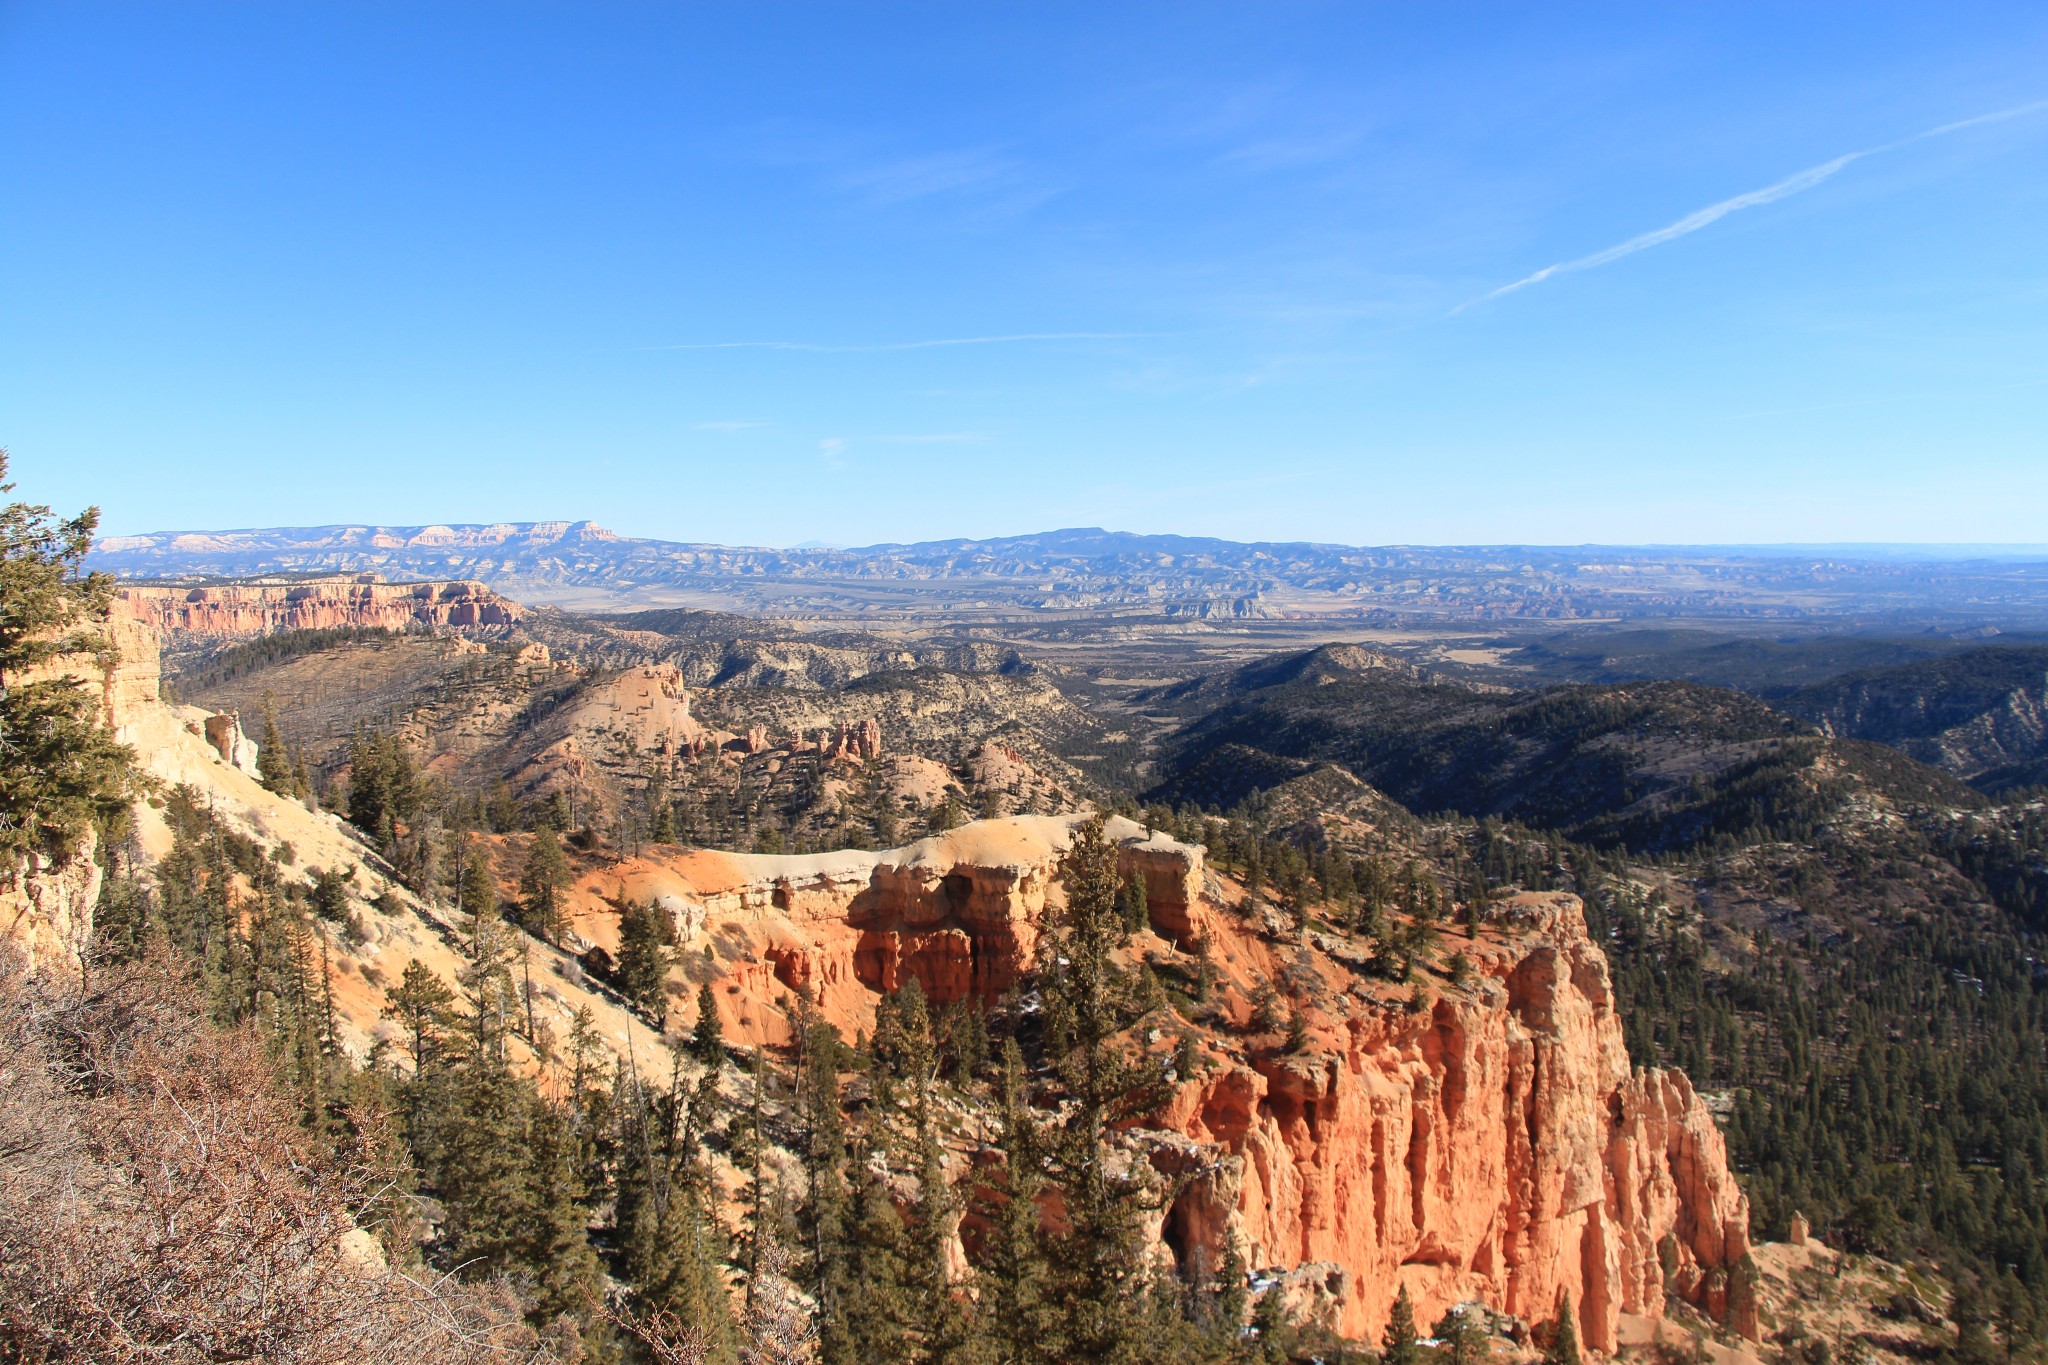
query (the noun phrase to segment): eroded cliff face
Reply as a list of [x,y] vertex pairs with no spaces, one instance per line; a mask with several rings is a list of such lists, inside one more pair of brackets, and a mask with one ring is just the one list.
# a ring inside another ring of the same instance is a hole
[[[995,998],[1014,986],[1034,961],[1048,910],[1062,903],[1057,869],[1083,816],[1017,816],[975,822],[897,849],[800,855],[746,855],[705,850],[659,849],[603,868],[584,877],[571,920],[581,938],[609,950],[617,948],[617,902],[651,900],[668,912],[685,950],[713,947],[720,962],[718,990],[727,1036],[750,1043],[785,1044],[793,1037],[786,1007],[792,991],[801,986],[848,1037],[873,1026],[875,1000],[913,977],[935,1003]],[[1143,870],[1155,920],[1185,923],[1201,888],[1201,853],[1116,816],[1107,823],[1124,875]],[[507,850],[500,867],[508,875],[517,865],[517,854]]]
[[1320,1028],[1303,1052],[1226,1064],[1182,1088],[1161,1126],[1202,1146],[1169,1158],[1177,1166],[1204,1159],[1168,1214],[1161,1235],[1176,1255],[1215,1255],[1235,1235],[1252,1265],[1285,1268],[1324,1263],[1342,1273],[1322,1276],[1319,1306],[1350,1336],[1377,1336],[1399,1287],[1406,1285],[1422,1322],[1469,1298],[1536,1322],[1551,1318],[1568,1291],[1587,1345],[1612,1350],[1621,1312],[1660,1316],[1667,1286],[1724,1316],[1726,1275],[1747,1253],[1748,1204],[1728,1171],[1724,1141],[1682,1073],[1629,1070],[1604,957],[1588,938],[1577,899],[1553,895],[1517,897],[1502,935],[1462,945],[1478,974],[1470,988],[1446,988],[1421,1010],[1387,1002]]
[[292,582],[178,586],[134,585],[120,590],[117,610],[145,623],[162,636],[178,635],[207,640],[250,638],[280,630],[355,627],[402,629],[415,625],[446,629],[506,628],[518,624],[523,609],[477,581],[454,581],[391,584],[346,578]]
[[[1233,1243],[1251,1267],[1290,1273],[1307,1310],[1354,1338],[1375,1339],[1404,1284],[1423,1323],[1467,1299],[1537,1322],[1551,1319],[1569,1292],[1587,1346],[1611,1351],[1623,1312],[1658,1317],[1672,1292],[1744,1327],[1728,1278],[1748,1255],[1748,1211],[1709,1113],[1680,1072],[1630,1069],[1604,955],[1588,936],[1580,902],[1565,894],[1521,895],[1501,909],[1479,939],[1455,941],[1474,967],[1469,982],[1403,987],[1360,980],[1331,955],[1282,942],[1230,907],[1231,889],[1205,872],[1201,851],[1112,819],[1123,873],[1145,873],[1151,924],[1132,949],[1162,959],[1199,940],[1220,972],[1221,1013],[1202,1037],[1202,1061],[1162,1111],[1120,1140],[1153,1163],[1176,1192],[1157,1223],[1158,1254],[1217,1267]],[[686,951],[715,950],[719,1006],[728,1038],[772,1044],[788,1042],[791,993],[800,986],[848,1036],[872,1026],[874,999],[913,976],[937,1003],[1008,991],[1035,958],[1048,910],[1061,902],[1058,865],[1080,817],[1023,817],[979,822],[898,850],[781,857],[695,852],[639,857],[586,878],[578,931],[613,946],[617,923],[606,900],[653,899],[669,911]],[[1283,969],[1318,976],[1305,1047],[1291,1052],[1249,1026],[1249,996]]]

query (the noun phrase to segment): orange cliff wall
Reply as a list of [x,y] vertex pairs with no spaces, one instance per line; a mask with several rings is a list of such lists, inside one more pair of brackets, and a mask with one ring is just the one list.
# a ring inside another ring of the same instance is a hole
[[[1233,1241],[1251,1267],[1310,1271],[1315,1311],[1353,1338],[1377,1338],[1398,1288],[1406,1285],[1425,1326],[1452,1304],[1472,1298],[1532,1321],[1548,1321],[1569,1291],[1588,1347],[1613,1350],[1622,1312],[1660,1316],[1667,1288],[1726,1317],[1728,1276],[1748,1255],[1748,1205],[1728,1169],[1724,1140],[1681,1072],[1630,1069],[1604,955],[1589,938],[1578,899],[1556,894],[1517,896],[1480,940],[1458,943],[1476,968],[1468,987],[1438,983],[1423,1010],[1410,1010],[1405,988],[1362,983],[1328,957],[1317,960],[1335,1005],[1309,1010],[1310,1044],[1293,1055],[1236,1036],[1210,1035],[1204,1074],[1183,1081],[1168,1107],[1123,1139],[1179,1185],[1157,1228],[1158,1253],[1218,1266]],[[1060,903],[1057,865],[1078,817],[1020,817],[976,823],[898,850],[781,857],[670,850],[616,863],[584,877],[576,928],[591,941],[616,947],[616,917],[605,901],[654,899],[671,913],[686,951],[717,945],[716,996],[728,1037],[747,1044],[789,1042],[788,998],[799,985],[848,1036],[872,1026],[876,995],[913,976],[937,1002],[1001,994],[1031,963],[1048,907]],[[1224,888],[1202,869],[1202,852],[1116,819],[1110,828],[1124,872],[1143,870],[1159,949],[1200,935],[1238,993],[1275,973],[1281,949],[1219,903]]]
[[130,585],[120,589],[117,610],[142,621],[163,636],[177,634],[210,639],[253,637],[279,630],[354,627],[401,629],[414,625],[453,629],[512,627],[521,619],[522,607],[476,581],[457,581],[390,584],[338,578],[282,583],[231,583],[209,586]]
[[1406,1285],[1425,1326],[1452,1304],[1473,1298],[1532,1321],[1548,1321],[1569,1291],[1587,1345],[1612,1351],[1622,1312],[1661,1316],[1667,1281],[1659,1250],[1674,1258],[1673,1289],[1724,1316],[1726,1274],[1748,1254],[1748,1205],[1728,1169],[1724,1141],[1682,1072],[1629,1068],[1604,956],[1588,937],[1576,897],[1520,896],[1508,934],[1462,946],[1479,972],[1472,988],[1447,988],[1421,1013],[1390,1003],[1317,1028],[1304,1052],[1227,1065],[1182,1088],[1161,1125],[1211,1149],[1166,1217],[1162,1236],[1180,1255],[1204,1245],[1214,1264],[1226,1237],[1235,1236],[1252,1266],[1329,1264],[1341,1270],[1325,1309],[1350,1336],[1377,1337],[1399,1287]]

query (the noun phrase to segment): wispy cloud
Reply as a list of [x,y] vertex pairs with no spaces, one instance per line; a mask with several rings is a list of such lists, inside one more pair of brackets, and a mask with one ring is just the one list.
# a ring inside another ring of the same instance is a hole
[[942,195],[999,193],[1015,189],[1024,178],[1018,164],[990,149],[967,149],[880,159],[841,171],[832,178],[836,187],[856,194],[875,205],[890,205]]
[[745,340],[685,343],[638,348],[644,350],[769,350],[826,353],[881,353],[941,348],[1045,342],[1110,340],[1155,337],[1168,334],[1153,332],[1093,332],[1077,331],[1005,334],[913,340],[887,343],[832,344],[779,340]]
[[885,133],[805,120],[774,120],[749,128],[730,130],[720,146],[724,155],[760,164],[797,169],[810,175],[818,189],[870,213],[906,211],[926,223],[977,231],[1004,226],[1062,194],[1065,187],[1046,178],[1042,169],[1000,144],[929,149],[906,147],[902,138]]
[[1963,130],[2000,122],[2048,109],[2047,99],[1934,127],[1904,139],[1850,152],[1797,172],[1767,186],[1728,198],[1689,214],[1670,224],[1585,256],[1548,266],[1452,309],[1453,314],[1563,274],[1595,268],[1698,231],[1738,211],[1770,204],[1820,185],[1857,160]]

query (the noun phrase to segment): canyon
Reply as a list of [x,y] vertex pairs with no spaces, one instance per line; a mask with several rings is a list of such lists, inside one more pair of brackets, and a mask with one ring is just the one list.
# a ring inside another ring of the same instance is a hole
[[[1120,955],[1131,969],[1215,967],[1209,1010],[1188,1032],[1195,1061],[1158,1110],[1115,1135],[1116,1146],[1157,1173],[1164,1200],[1149,1227],[1161,1263],[1214,1268],[1233,1246],[1311,1319],[1356,1338],[1377,1335],[1398,1289],[1407,1289],[1423,1322],[1466,1300],[1533,1323],[1550,1319],[1568,1294],[1589,1347],[1614,1350],[1626,1315],[1656,1319],[1675,1296],[1753,1337],[1747,1209],[1711,1115],[1680,1072],[1630,1067],[1606,961],[1572,895],[1524,892],[1495,907],[1460,949],[1466,970],[1431,968],[1405,985],[1359,974],[1354,952],[1320,934],[1290,935],[1243,885],[1210,869],[1201,849],[1117,816],[1106,822],[1122,876],[1145,886],[1145,920]],[[693,983],[710,985],[728,1039],[743,1047],[785,1047],[799,991],[849,1038],[873,1029],[877,1000],[914,978],[933,1003],[991,1005],[1025,983],[1064,895],[1059,866],[1084,813],[982,819],[893,849],[751,855],[652,843],[631,854],[606,846],[572,847],[567,930],[556,945],[528,939],[523,952],[543,1035],[561,1037],[587,1008],[600,1046],[649,1067],[661,1053],[660,1036],[591,975],[590,964],[619,949],[620,910],[633,902],[657,905],[674,931],[669,1017],[682,1020]],[[214,714],[157,697],[157,629],[211,629],[292,604],[285,598],[196,617],[149,600],[112,622],[119,653],[70,665],[94,676],[113,726],[159,783],[188,788],[250,838],[290,847],[288,871],[346,868],[356,932],[323,928],[341,1040],[358,1059],[398,1040],[383,1004],[410,962],[452,981],[461,967],[453,913],[405,887],[345,823],[261,788],[207,724]],[[654,750],[701,741],[679,678],[652,668],[618,675],[610,722]],[[57,966],[83,946],[82,884],[69,885],[64,915],[18,913],[13,930]],[[1288,1042],[1259,1022],[1259,999],[1284,977],[1301,1013],[1301,1038]],[[389,611],[464,599],[370,593],[326,625],[380,622]],[[952,1141],[948,1168],[963,1181],[988,1164],[985,1128],[965,1121]],[[530,835],[483,836],[500,886],[514,886]],[[168,848],[163,819],[144,801],[130,853],[145,865]],[[856,728],[824,737],[850,761],[875,761],[880,732]],[[1157,1026],[1129,1041],[1168,1065]],[[86,875],[76,865],[26,880],[47,886]],[[546,1048],[527,1045],[527,1065],[546,1070]]]

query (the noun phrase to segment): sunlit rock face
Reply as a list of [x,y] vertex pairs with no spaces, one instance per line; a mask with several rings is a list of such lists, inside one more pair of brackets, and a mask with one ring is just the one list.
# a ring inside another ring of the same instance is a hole
[[[1576,897],[1519,895],[1480,939],[1457,942],[1474,967],[1468,985],[1370,992],[1326,955],[1311,955],[1343,1005],[1307,1010],[1308,1045],[1291,1053],[1208,1031],[1199,1075],[1181,1079],[1171,1103],[1124,1138],[1179,1189],[1156,1223],[1158,1254],[1217,1267],[1233,1242],[1251,1267],[1289,1273],[1309,1309],[1352,1337],[1374,1338],[1404,1284],[1424,1322],[1471,1298],[1531,1321],[1548,1321],[1569,1292],[1587,1345],[1612,1350],[1622,1313],[1661,1315],[1668,1289],[1725,1316],[1728,1274],[1748,1253],[1748,1210],[1711,1117],[1682,1073],[1629,1067],[1605,956],[1590,939]],[[849,1037],[873,1026],[875,999],[914,977],[935,1003],[1001,996],[1029,969],[1062,890],[1057,870],[1079,816],[985,820],[896,850],[783,857],[677,850],[628,860],[603,873],[605,895],[655,899],[669,908],[686,948],[720,944],[716,994],[728,1038],[776,1044],[790,1040],[789,1001],[799,988]],[[1270,976],[1282,948],[1220,902],[1199,850],[1114,819],[1107,830],[1125,875],[1144,873],[1155,946],[1203,942],[1227,980],[1244,987]]]
[[1461,945],[1476,968],[1471,987],[1445,990],[1420,1011],[1402,1005],[1318,1020],[1307,1049],[1223,1066],[1184,1086],[1162,1122],[1208,1157],[1167,1214],[1160,1235],[1177,1256],[1206,1255],[1213,1266],[1233,1235],[1253,1266],[1287,1268],[1326,1262],[1344,1272],[1316,1294],[1333,1325],[1355,1336],[1376,1336],[1403,1284],[1425,1324],[1454,1303],[1474,1299],[1531,1321],[1549,1320],[1568,1291],[1588,1345],[1612,1350],[1621,1312],[1660,1316],[1667,1286],[1720,1312],[1727,1271],[1748,1254],[1748,1205],[1728,1169],[1723,1139],[1682,1073],[1629,1068],[1604,956],[1587,936],[1580,902],[1568,895],[1518,896],[1506,934]]
[[413,626],[454,629],[510,627],[520,621],[522,608],[477,581],[456,581],[390,584],[340,578],[289,583],[229,584],[191,587],[144,585],[121,588],[116,610],[148,625],[160,634],[215,640],[254,637],[280,630],[342,628],[403,629]]

